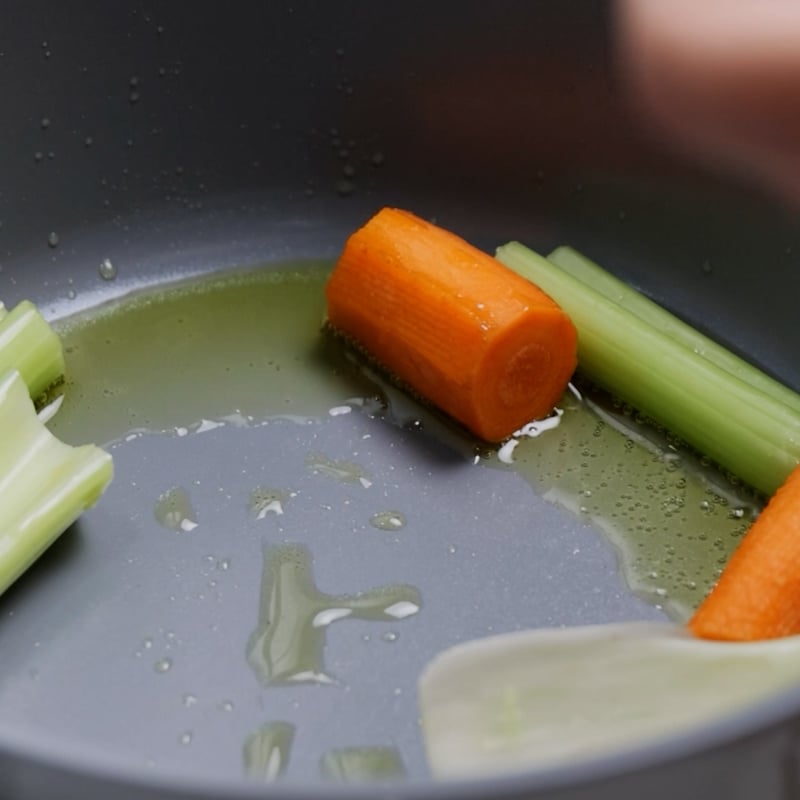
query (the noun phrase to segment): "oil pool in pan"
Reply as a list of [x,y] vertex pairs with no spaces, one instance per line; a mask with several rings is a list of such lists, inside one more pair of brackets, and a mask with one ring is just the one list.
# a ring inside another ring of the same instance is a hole
[[[319,449],[319,430],[361,416],[369,439],[371,426],[391,427],[406,436],[442,436],[458,462],[477,471],[510,469],[526,480],[533,494],[571,511],[604,533],[617,551],[620,569],[631,591],[676,620],[684,619],[705,593],[757,510],[758,501],[626,408],[585,387],[574,388],[563,397],[557,424],[498,452],[476,444],[353,363],[338,345],[320,336],[328,264],[308,263],[222,274],[134,295],[57,323],[66,350],[69,372],[63,404],[49,426],[67,442],[97,441],[117,452],[136,447],[141,438],[157,436],[185,440],[213,432],[218,436],[274,425],[294,425],[294,442],[308,479],[342,486],[341,509],[350,503],[348,492],[369,490],[373,479],[356,452],[324,452]],[[307,494],[301,486],[275,484],[249,486],[243,514],[262,522],[263,568],[260,597],[252,596],[252,633],[240,649],[265,691],[276,685],[336,683],[337,677],[325,664],[325,630],[344,618],[384,622],[375,635],[389,642],[426,610],[424,595],[413,584],[353,585],[343,594],[328,594],[314,582],[314,554],[303,540],[303,531],[321,510],[305,506]],[[193,486],[189,476],[176,473],[142,515],[169,535],[191,537],[204,523],[195,506],[210,493],[230,490]],[[293,719],[271,720],[248,737],[243,746],[244,769],[262,778],[276,777],[287,769],[296,732]],[[403,772],[403,754],[383,745],[373,747],[331,749],[319,768],[324,775],[396,777]],[[415,524],[413,509],[375,502],[372,513],[359,522],[362,529],[401,541],[406,529]],[[155,672],[169,672],[170,658],[153,659]],[[264,451],[263,460],[285,458],[285,453]],[[191,730],[180,733],[182,745],[191,744]],[[454,554],[460,544],[451,538],[447,545]],[[536,519],[530,519],[530,535],[536,535]],[[228,561],[208,555],[215,565]]]

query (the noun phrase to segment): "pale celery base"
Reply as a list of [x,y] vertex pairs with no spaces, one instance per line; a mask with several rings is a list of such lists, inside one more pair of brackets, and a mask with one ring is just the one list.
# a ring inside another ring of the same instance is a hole
[[51,544],[87,508],[96,502],[112,478],[113,469],[111,456],[94,445],[74,447],[65,444],[50,433],[37,416],[25,382],[16,370],[0,376],[0,504],[0,593],[4,592]]

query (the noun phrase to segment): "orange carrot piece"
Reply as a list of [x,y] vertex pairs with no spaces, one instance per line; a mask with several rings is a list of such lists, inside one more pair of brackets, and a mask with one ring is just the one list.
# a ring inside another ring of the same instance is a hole
[[349,238],[326,287],[328,323],[349,338],[404,384],[487,441],[501,441],[527,422],[548,415],[564,391],[576,365],[577,332],[569,318],[549,296],[487,254],[454,235],[405,211],[385,207]]
[[776,638],[800,633],[800,465],[793,470],[762,511],[730,558],[718,582],[688,623],[690,629],[696,636],[711,639],[746,641]]

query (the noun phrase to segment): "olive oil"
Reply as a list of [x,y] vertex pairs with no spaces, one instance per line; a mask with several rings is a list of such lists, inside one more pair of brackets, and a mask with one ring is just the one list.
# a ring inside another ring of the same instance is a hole
[[[65,345],[68,372],[62,406],[48,425],[67,442],[123,442],[140,430],[180,436],[226,424],[246,425],[277,417],[325,422],[352,411],[378,417],[377,424],[395,424],[408,428],[432,419],[427,410],[378,381],[321,332],[328,264],[308,263],[219,275],[141,293],[56,323]],[[637,418],[632,409],[616,408],[608,399],[589,392],[587,396],[566,394],[558,417],[535,437],[495,452],[480,447],[461,431],[435,422],[425,426],[430,435],[442,437],[465,459],[481,451],[474,468],[508,469],[523,475],[538,496],[563,507],[601,531],[617,549],[622,572],[631,590],[679,620],[684,619],[704,596],[759,508],[758,497],[715,472],[671,439]],[[310,452],[306,456],[307,470],[336,481],[370,486],[370,476],[357,464],[333,454]],[[279,516],[287,497],[282,492],[254,491],[249,507],[255,515]],[[378,510],[370,523],[377,528],[402,528],[404,508],[387,515]],[[535,535],[535,518],[525,535]]]
[[154,515],[159,524],[170,530],[185,532],[190,532],[197,527],[196,514],[193,510],[188,492],[183,487],[174,487],[161,494],[154,508]]
[[563,507],[602,531],[617,550],[622,571],[631,590],[680,621],[688,617],[716,580],[727,559],[758,512],[759,500],[754,494],[717,472],[685,447],[602,393],[590,391],[578,397],[568,392],[564,397],[558,427],[534,439],[521,441],[514,451],[512,468],[522,474],[542,497]]
[[393,747],[364,747],[360,748],[344,748],[330,751],[323,756],[320,763],[320,771],[323,777],[332,782],[349,783],[358,783],[384,781],[397,781],[405,776],[405,768],[400,753]]
[[288,765],[291,749],[295,734],[295,727],[290,723],[282,721],[269,722],[247,737],[243,749],[243,759],[245,773],[252,778],[265,782],[274,781],[284,773]]
[[332,404],[355,389],[372,389],[367,381],[341,372],[340,365],[326,357],[330,343],[319,334],[324,312],[323,287],[329,268],[313,263],[296,265],[281,271],[266,269],[183,283],[164,289],[142,292],[58,322],[54,324],[64,343],[67,368],[63,405],[49,427],[65,441],[107,443],[133,430],[176,431],[236,413],[242,418],[287,415],[295,417],[325,415]]
[[[482,583],[482,566],[459,540],[457,501],[418,505],[399,490],[407,484],[435,494],[439,485],[458,494],[465,472],[473,493],[485,476],[492,502],[502,504],[503,486],[511,487],[516,509],[521,492],[529,497],[530,514],[514,515],[524,523],[496,539],[508,543],[542,536],[542,507],[549,502],[571,511],[575,526],[605,537],[617,553],[619,570],[631,591],[680,622],[699,603],[760,507],[759,499],[628,409],[585,387],[566,393],[553,417],[499,448],[488,448],[380,378],[322,331],[327,264],[307,263],[206,277],[140,293],[55,323],[66,350],[67,375],[61,407],[47,425],[67,443],[95,442],[109,446],[129,468],[144,458],[140,474],[117,474],[136,491],[139,476],[149,472],[148,454],[157,453],[169,477],[149,498],[150,506],[136,521],[185,568],[188,548],[224,546],[241,563],[255,563],[255,572],[241,585],[228,581],[246,625],[230,644],[247,660],[265,708],[282,720],[257,729],[252,719],[240,730],[245,771],[258,780],[284,778],[297,724],[299,741],[305,729],[288,706],[273,712],[270,698],[321,691],[329,698],[349,690],[353,664],[379,664],[381,654],[369,643],[348,662],[325,657],[336,636],[349,634],[345,618],[385,623],[354,634],[358,641],[390,644],[401,655],[424,648],[427,622],[453,617],[430,575],[470,585],[470,594],[496,603],[496,628],[525,625],[528,616],[514,617],[513,589],[508,587],[508,604],[486,591],[503,583]],[[320,776],[343,780],[401,776],[408,753],[380,747],[379,736],[345,741],[335,731],[319,752]],[[197,463],[217,457],[217,447],[242,447],[244,439],[259,446],[238,460],[222,459],[211,484],[197,479]],[[356,570],[364,548],[379,548],[392,572],[374,580]],[[414,545],[443,535],[441,564],[420,564]],[[393,453],[419,448],[419,462],[393,472]],[[577,551],[567,545],[547,551],[568,570]],[[338,566],[321,557],[313,569],[316,548],[329,541]],[[544,583],[518,589],[545,600],[550,587]],[[474,517],[488,543],[493,539],[492,519]],[[341,449],[322,433],[352,430]],[[153,669],[173,678],[172,658],[164,658]],[[215,577],[202,592],[222,599]],[[343,578],[333,594],[325,594],[331,575]],[[455,641],[475,631],[441,631]],[[181,462],[179,447],[188,447],[194,463]],[[229,558],[205,557],[228,572]],[[369,441],[381,443],[377,462]],[[383,681],[376,667],[369,681]],[[237,696],[236,715],[246,706]],[[579,601],[594,602],[590,590]]]
[[326,595],[314,583],[310,552],[300,545],[279,545],[265,549],[259,621],[248,645],[248,661],[263,684],[309,683],[330,684],[336,679],[326,672],[324,665],[325,630],[334,622],[347,618],[394,622],[418,613],[422,603],[418,590],[408,585],[389,586],[368,590],[351,595]]

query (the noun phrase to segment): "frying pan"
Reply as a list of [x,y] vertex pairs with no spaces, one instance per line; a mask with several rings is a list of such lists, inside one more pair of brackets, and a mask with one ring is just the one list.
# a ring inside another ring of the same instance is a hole
[[[448,441],[353,413],[311,435],[294,423],[226,428],[203,436],[142,436],[115,449],[116,478],[108,492],[0,601],[0,797],[6,800],[57,798],[431,798],[797,797],[800,686],[732,719],[666,742],[576,767],[462,783],[433,781],[426,770],[414,686],[423,664],[445,646],[490,632],[664,616],[626,588],[613,547],[595,530],[537,496],[509,470],[463,470]],[[569,242],[792,386],[800,386],[795,293],[798,247],[796,226],[754,192],[671,159],[643,140],[613,79],[608,7],[600,2],[404,3],[104,3],[9,2],[0,31],[0,295],[7,305],[29,297],[54,321],[139,291],[206,273],[335,257],[347,233],[385,203],[413,209],[489,249],[514,237],[541,250]],[[406,619],[354,620],[329,626],[324,657],[336,684],[264,687],[246,663],[247,642],[258,622],[262,553],[287,539],[307,551],[320,592],[351,594],[386,584],[409,584],[420,593],[420,612]],[[307,486],[306,450],[351,454],[361,441],[360,459],[389,487],[388,474],[402,474],[380,498],[348,487],[349,511],[323,512],[341,501],[341,484],[318,482],[296,524],[280,533],[247,517],[247,492],[263,482]],[[243,743],[260,726],[280,719],[292,725],[295,735],[285,776],[269,786],[244,774]],[[354,786],[322,779],[320,765],[333,750],[388,747],[406,778]],[[200,523],[195,537],[160,528],[152,510],[163,492],[188,485]],[[144,369],[140,391],[166,410],[180,407],[190,393],[201,409],[216,387],[158,381]],[[352,523],[391,506],[409,521],[395,536]]]

